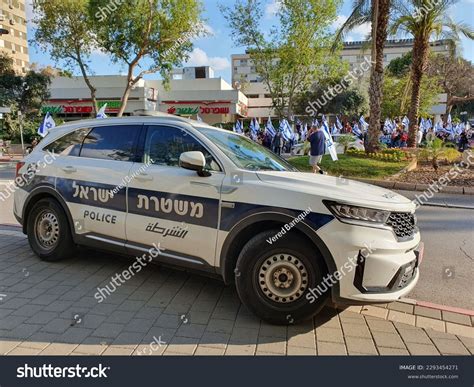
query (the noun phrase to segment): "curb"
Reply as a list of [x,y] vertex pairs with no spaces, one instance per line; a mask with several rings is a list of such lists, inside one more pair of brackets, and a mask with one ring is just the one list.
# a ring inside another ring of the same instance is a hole
[[[397,182],[385,180],[377,180],[358,178],[347,178],[349,179],[358,181],[390,189],[394,189],[414,191],[425,191],[430,188],[428,184],[421,184],[402,182]],[[460,194],[469,195],[474,195],[474,187],[466,187],[448,186],[443,188],[442,193]]]

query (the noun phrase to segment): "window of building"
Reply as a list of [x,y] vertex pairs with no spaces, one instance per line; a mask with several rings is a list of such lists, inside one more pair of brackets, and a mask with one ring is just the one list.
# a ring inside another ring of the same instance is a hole
[[84,140],[80,154],[81,157],[122,161],[133,161],[134,150],[136,139],[141,127],[140,125],[114,125],[112,126],[105,126],[97,127],[91,130]]

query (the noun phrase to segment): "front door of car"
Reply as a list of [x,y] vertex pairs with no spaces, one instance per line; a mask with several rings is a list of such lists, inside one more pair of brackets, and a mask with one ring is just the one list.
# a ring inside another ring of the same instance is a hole
[[[220,200],[220,190],[225,174],[218,162],[204,146],[186,129],[170,125],[151,125],[146,128],[146,133],[143,137],[143,159],[141,163],[135,163],[130,173],[130,180],[128,188],[128,211],[126,225],[126,232],[129,243],[148,247],[157,244],[165,257],[177,260],[176,264],[190,263],[200,265],[213,265],[216,245]],[[181,153],[188,151],[202,151],[206,159],[206,168],[211,171],[210,176],[200,177],[195,171],[179,168],[179,158]]]
[[125,229],[126,207],[126,178],[133,164],[135,150],[140,131],[143,125],[107,125],[87,128],[81,143],[66,151],[67,155],[60,155],[55,162],[56,170],[56,189],[65,200],[72,217],[76,233],[87,238],[124,246],[126,237]]

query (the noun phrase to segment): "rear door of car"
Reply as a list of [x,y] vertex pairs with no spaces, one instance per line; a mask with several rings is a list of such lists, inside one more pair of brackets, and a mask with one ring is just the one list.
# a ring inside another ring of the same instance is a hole
[[78,136],[83,138],[82,142],[77,141],[68,151],[60,154],[55,163],[56,189],[66,201],[73,220],[76,233],[90,239],[120,246],[124,246],[126,238],[125,226],[126,212],[126,179],[133,164],[135,155],[136,147],[142,124],[125,124],[98,125],[82,129]]

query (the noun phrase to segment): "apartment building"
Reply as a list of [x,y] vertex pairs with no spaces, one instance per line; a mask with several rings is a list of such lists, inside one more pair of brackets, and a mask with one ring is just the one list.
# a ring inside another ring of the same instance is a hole
[[[248,99],[248,117],[254,117],[265,118],[269,116],[274,116],[274,112],[272,108],[272,101],[264,84],[261,78],[257,73],[249,54],[236,54],[231,56],[232,64],[232,85],[244,92]],[[353,42],[345,42],[340,54],[340,59],[349,63],[351,69],[358,67],[365,59],[365,57],[371,58],[370,45],[364,41],[355,41]],[[387,40],[384,52],[384,65],[386,66],[392,60],[400,57],[413,49],[413,39],[400,39],[398,40]],[[449,54],[449,41],[445,40],[440,40],[431,42],[431,50],[436,53]]]
[[29,57],[26,20],[25,1],[23,0],[0,0],[0,50],[7,53],[13,58],[15,71],[21,74],[26,72],[29,65]]

